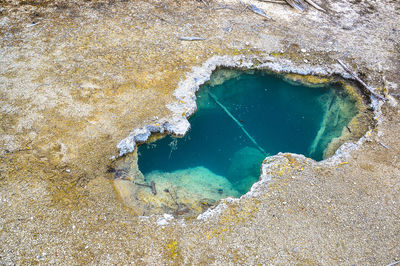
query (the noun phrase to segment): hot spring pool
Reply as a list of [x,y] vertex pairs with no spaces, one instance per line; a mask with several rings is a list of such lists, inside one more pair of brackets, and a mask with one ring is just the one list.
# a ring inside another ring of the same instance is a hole
[[144,182],[150,184],[153,180],[157,186],[157,190],[176,204],[177,199],[183,202],[185,197],[200,201],[205,200],[212,203],[229,196],[237,197],[249,191],[250,187],[259,179],[261,163],[266,156],[284,152],[298,153],[317,160],[323,160],[325,150],[332,139],[340,136],[357,112],[353,99],[347,95],[339,83],[310,86],[288,81],[279,76],[262,71],[242,71],[222,69],[215,72],[209,81],[200,88],[197,94],[197,103],[198,109],[190,119],[191,129],[182,139],[167,136],[152,143],[144,144],[138,147],[138,166],[144,177]]

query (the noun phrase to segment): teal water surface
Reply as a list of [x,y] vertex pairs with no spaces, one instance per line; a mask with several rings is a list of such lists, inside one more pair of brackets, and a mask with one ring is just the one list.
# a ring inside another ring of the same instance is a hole
[[[247,192],[253,183],[259,179],[261,163],[267,155],[273,155],[279,152],[289,152],[303,154],[316,160],[322,160],[324,151],[332,138],[340,136],[343,129],[356,113],[355,107],[345,114],[340,114],[341,110],[348,110],[339,106],[354,106],[353,102],[344,94],[342,88],[336,84],[309,87],[304,85],[286,81],[280,77],[261,71],[249,71],[219,70],[213,74],[209,82],[202,86],[197,94],[198,111],[189,119],[192,129],[182,138],[175,138],[167,136],[155,142],[139,146],[138,151],[139,155],[138,164],[141,172],[155,179],[163,173],[170,173],[199,167],[227,179],[231,185],[232,196],[238,196]],[[321,130],[322,125],[330,125],[329,130]],[[330,117],[334,117],[334,121],[329,121]],[[218,191],[226,189],[216,187]]]

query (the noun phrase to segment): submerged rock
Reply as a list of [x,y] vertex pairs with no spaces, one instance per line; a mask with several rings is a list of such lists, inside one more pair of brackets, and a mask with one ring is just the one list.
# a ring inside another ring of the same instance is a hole
[[325,97],[331,97],[328,99],[322,98],[320,102],[324,107],[325,110],[321,126],[316,136],[309,149],[309,153],[311,157],[320,158],[326,158],[332,155],[335,152],[327,149],[332,140],[343,135],[343,131],[351,133],[351,131],[347,124],[356,116],[358,111],[355,107],[355,99],[348,95],[334,90],[331,94]]
[[234,180],[235,186],[241,194],[246,193],[255,182],[258,181],[260,174],[261,162],[265,159],[265,155],[256,148],[247,146],[235,152],[232,158],[231,164],[229,167],[228,173],[231,180]]
[[147,185],[154,181],[158,192],[157,195],[153,195],[151,189],[146,187],[136,185],[132,182],[122,182],[117,179],[118,186],[118,190],[123,192],[121,196],[128,206],[138,208],[138,204],[147,207],[149,212],[168,211],[180,215],[191,212],[198,213],[211,206],[223,198],[240,196],[239,192],[233,188],[231,182],[226,178],[216,174],[204,167],[200,166],[171,172],[153,171],[144,176],[144,181]]

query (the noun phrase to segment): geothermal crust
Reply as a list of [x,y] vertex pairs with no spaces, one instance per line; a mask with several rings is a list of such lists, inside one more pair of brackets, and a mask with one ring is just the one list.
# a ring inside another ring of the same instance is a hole
[[[400,260],[400,162],[399,61],[399,39],[400,4],[396,1],[315,1],[328,11],[324,13],[311,8],[301,13],[285,5],[252,1],[192,1],[180,2],[166,1],[3,1],[0,5],[0,112],[1,116],[0,147],[0,238],[0,263],[5,264],[112,264],[339,264],[386,265]],[[195,110],[195,92],[217,66],[251,67],[303,74],[351,77],[337,65],[336,59],[344,60],[370,87],[387,98],[385,102],[374,100],[362,89],[364,103],[374,110],[374,118],[363,138],[342,144],[333,157],[318,163],[301,155],[283,154],[267,158],[262,165],[262,175],[250,192],[238,199],[227,198],[199,216],[189,217],[167,214],[139,217],[132,206],[127,209],[122,194],[115,191],[112,158],[131,152],[136,144],[146,140],[151,133],[160,132],[183,135],[189,127],[187,119]],[[273,19],[267,20],[245,7],[253,3]],[[184,36],[205,38],[199,41],[182,41]]]

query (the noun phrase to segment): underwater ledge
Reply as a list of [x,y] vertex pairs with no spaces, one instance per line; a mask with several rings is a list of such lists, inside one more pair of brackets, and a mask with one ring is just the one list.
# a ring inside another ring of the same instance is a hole
[[[136,129],[131,132],[129,136],[120,142],[117,147],[120,151],[118,158],[131,153],[136,153],[136,162],[135,171],[140,173],[137,167],[137,153],[135,147],[139,144],[153,141],[163,135],[170,135],[178,137],[182,137],[187,133],[190,128],[189,117],[193,115],[197,109],[196,100],[196,93],[201,85],[209,80],[214,70],[218,68],[222,67],[246,70],[264,70],[280,74],[287,74],[286,76],[289,80],[300,81],[310,85],[310,77],[315,77],[322,82],[326,77],[339,76],[345,79],[349,79],[351,77],[337,64],[325,67],[320,67],[305,65],[297,66],[288,60],[271,57],[260,58],[255,56],[214,56],[208,60],[199,67],[195,67],[179,85],[174,94],[177,100],[173,103],[167,105],[168,109],[171,110],[172,115],[168,117],[162,118],[149,125]],[[351,151],[357,149],[364,141],[368,139],[369,131],[356,141],[341,143],[336,143],[336,146],[331,148],[335,153],[324,161],[317,162],[302,155],[290,153],[279,153],[275,155],[267,157],[261,164],[261,174],[259,180],[251,186],[250,190],[239,198],[229,198],[221,200],[217,206],[209,209],[199,215],[197,219],[204,219],[217,212],[228,202],[236,201],[244,198],[256,196],[261,187],[271,182],[274,171],[271,170],[277,165],[282,165],[291,161],[287,158],[292,158],[310,161],[315,165],[324,164],[333,165],[342,163]],[[120,186],[120,184],[116,184],[116,188],[125,204],[128,200],[126,194],[130,192]],[[371,102],[376,117],[379,116],[380,108],[380,102],[372,97]],[[129,205],[136,205],[131,202]]]

